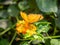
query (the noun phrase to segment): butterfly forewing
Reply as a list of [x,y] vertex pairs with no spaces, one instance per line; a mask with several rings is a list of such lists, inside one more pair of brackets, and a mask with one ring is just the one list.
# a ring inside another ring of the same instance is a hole
[[28,17],[26,13],[24,12],[20,12],[21,17],[27,22],[28,22]]
[[30,23],[32,23],[37,22],[40,18],[41,15],[35,14],[29,14],[28,17]]
[[24,12],[20,12],[21,17],[27,22],[29,23],[33,23],[39,21],[37,20],[42,20],[43,18],[44,17],[40,14],[30,14],[28,15]]

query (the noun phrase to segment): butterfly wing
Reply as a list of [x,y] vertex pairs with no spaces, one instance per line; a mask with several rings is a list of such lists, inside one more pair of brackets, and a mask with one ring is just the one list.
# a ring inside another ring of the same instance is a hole
[[21,17],[27,22],[28,22],[28,17],[26,13],[24,12],[20,12]]
[[43,16],[39,14],[29,14],[28,17],[30,23],[33,23],[39,21],[37,20],[42,20],[43,18]]
[[44,17],[40,14],[30,14],[28,15],[24,12],[20,12],[21,17],[27,22],[29,23],[33,23],[39,21],[37,20],[42,20],[43,18]]

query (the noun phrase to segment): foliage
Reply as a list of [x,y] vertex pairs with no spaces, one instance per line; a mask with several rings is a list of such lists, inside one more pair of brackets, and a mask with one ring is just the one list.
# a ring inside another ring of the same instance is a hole
[[[57,0],[52,0],[54,1],[50,0],[36,0],[37,4],[37,5],[41,11],[46,12],[57,12]],[[40,5],[40,6],[39,7],[39,5]]]
[[9,45],[9,44],[8,40],[4,39],[1,39],[0,41],[0,45]]
[[[60,4],[59,0],[0,0],[0,45],[60,45]],[[21,13],[22,12],[24,13]]]

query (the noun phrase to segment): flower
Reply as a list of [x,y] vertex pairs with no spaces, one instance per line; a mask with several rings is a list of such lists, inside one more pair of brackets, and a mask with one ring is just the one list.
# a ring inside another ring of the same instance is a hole
[[29,33],[31,35],[36,33],[34,33],[36,30],[36,26],[32,24],[29,24],[23,20],[22,21],[18,21],[16,25],[16,29],[18,33],[20,33],[24,34]]
[[36,29],[36,26],[32,23],[39,21],[37,20],[42,20],[43,18],[43,16],[39,14],[30,14],[28,15],[24,12],[20,12],[21,17],[25,20],[19,20],[16,24],[16,29],[18,33],[27,34],[28,32],[29,36],[33,36],[31,35],[36,34],[37,27]]

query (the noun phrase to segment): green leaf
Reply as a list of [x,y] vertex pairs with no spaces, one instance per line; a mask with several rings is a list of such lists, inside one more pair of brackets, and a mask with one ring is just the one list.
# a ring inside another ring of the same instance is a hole
[[34,40],[33,39],[32,44],[36,45],[34,44],[38,44],[42,42],[43,43],[45,43],[41,40],[40,40],[36,39],[38,40]]
[[17,16],[19,14],[19,10],[18,9],[15,5],[10,5],[8,8],[8,12],[10,16]]
[[38,44],[42,42],[43,43],[45,43],[44,39],[42,34],[35,34],[37,35],[33,35],[32,39],[33,38],[35,39],[31,42],[34,44]]
[[45,45],[52,45],[50,43],[50,39],[46,39],[45,41]]
[[0,5],[0,9],[3,9],[3,5]]
[[55,23],[58,28],[60,29],[60,14],[59,14],[57,19],[55,19]]
[[27,1],[21,1],[23,2],[19,2],[18,6],[20,10],[25,10],[29,8],[28,3],[27,5]]
[[24,35],[25,40],[27,38],[31,36],[27,33],[25,34]]
[[21,45],[31,45],[27,42],[29,41],[24,41],[19,44]]
[[40,10],[44,12],[57,12],[57,0],[36,0],[37,5]]
[[0,13],[0,17],[3,18],[7,18],[8,16],[8,14],[6,10],[1,10]]
[[38,44],[42,41],[38,40],[34,40],[33,39],[32,44],[36,45],[34,44]]
[[50,45],[60,45],[60,40],[58,39],[51,39],[50,43],[52,44]]
[[1,39],[0,41],[0,45],[9,45],[9,44],[8,40],[4,39]]
[[39,44],[37,45],[41,45],[43,44]]
[[0,0],[0,4],[4,5],[15,4],[17,3],[12,1],[14,0]]
[[[60,5],[58,6],[57,17],[55,20],[56,25],[60,29]],[[59,3],[60,4],[60,3]]]
[[48,32],[50,28],[50,23],[45,21],[41,22],[36,22],[35,24],[37,27],[37,33],[44,32]]

